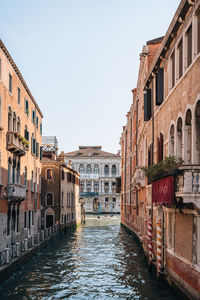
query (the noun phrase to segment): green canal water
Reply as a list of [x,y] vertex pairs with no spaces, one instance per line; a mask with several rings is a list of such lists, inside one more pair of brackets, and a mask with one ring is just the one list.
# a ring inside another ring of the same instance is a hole
[[114,299],[155,300],[175,300],[179,299],[165,283],[158,281],[148,272],[140,251],[133,236],[120,227],[120,216],[103,216],[99,219],[92,215],[87,217],[85,226],[79,227],[73,232],[68,232],[60,237],[50,242],[47,247],[43,249],[29,262],[21,269],[0,286],[0,300],[9,299],[60,299],[87,300],[94,299],[105,300]]

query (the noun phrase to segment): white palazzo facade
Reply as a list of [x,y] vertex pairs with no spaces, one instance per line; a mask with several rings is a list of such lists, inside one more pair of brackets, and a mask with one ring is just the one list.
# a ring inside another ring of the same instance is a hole
[[70,153],[60,154],[65,156],[65,163],[69,164],[73,168],[80,173],[80,199],[84,202],[85,212],[88,213],[109,213],[111,214],[120,213],[120,194],[116,192],[116,178],[120,176],[120,168],[121,158],[119,154],[115,154],[103,151],[101,146],[79,146],[79,150]]

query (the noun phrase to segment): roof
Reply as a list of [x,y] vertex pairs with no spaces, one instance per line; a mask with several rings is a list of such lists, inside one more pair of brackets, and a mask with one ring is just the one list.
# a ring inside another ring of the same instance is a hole
[[14,61],[11,56],[1,39],[0,40],[0,47],[9,61],[16,73],[21,82],[30,98],[33,102],[37,109],[41,117],[43,118],[43,115],[38,105],[30,91],[23,77]]
[[110,152],[106,152],[101,150],[103,148],[100,146],[80,146],[78,150],[71,152],[70,152],[64,154],[65,156],[76,157],[120,157],[120,155],[111,153]]
[[43,160],[41,161],[42,165],[44,165],[55,166],[59,168],[62,167],[68,170],[73,173],[74,173],[79,176],[79,173],[71,167],[68,165],[62,162],[60,162],[56,160],[53,160],[49,159],[47,160]]

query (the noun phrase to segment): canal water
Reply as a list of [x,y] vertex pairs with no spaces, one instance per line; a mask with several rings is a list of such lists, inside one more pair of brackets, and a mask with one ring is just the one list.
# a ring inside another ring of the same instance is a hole
[[95,216],[88,216],[85,227],[79,227],[76,231],[64,234],[63,236],[52,241],[39,253],[19,271],[0,286],[0,299],[55,299],[88,300],[92,299],[107,300],[111,299],[158,300],[174,300],[181,299],[174,295],[172,290],[165,284],[158,281],[150,275],[144,262],[137,244],[132,236],[120,226],[120,218],[117,216],[103,216],[99,219]]

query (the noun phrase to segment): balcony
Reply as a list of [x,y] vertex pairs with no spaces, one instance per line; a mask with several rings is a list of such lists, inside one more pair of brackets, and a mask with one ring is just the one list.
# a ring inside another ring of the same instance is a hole
[[132,178],[132,184],[133,188],[137,189],[138,190],[139,190],[145,187],[145,174],[143,168],[138,166],[138,167],[135,168],[135,172]]
[[16,200],[24,200],[26,197],[26,187],[22,185],[16,184],[12,183],[14,184],[8,184],[8,199],[9,201]]
[[26,153],[26,144],[27,143],[23,142],[23,138],[15,132],[10,131],[8,132],[7,133],[7,150],[8,150],[13,153],[17,155],[18,156],[24,156]]
[[184,204],[185,203],[192,203],[200,209],[200,166],[194,166],[196,165],[192,166],[182,166],[178,168],[178,175],[176,175],[176,187],[175,192],[176,198],[182,198]]

